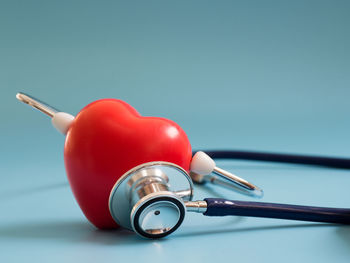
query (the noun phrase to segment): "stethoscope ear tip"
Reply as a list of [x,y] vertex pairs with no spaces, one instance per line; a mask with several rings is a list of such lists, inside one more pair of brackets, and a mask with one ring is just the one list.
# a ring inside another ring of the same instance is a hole
[[54,114],[51,121],[53,126],[60,132],[64,135],[66,135],[75,117],[73,115],[63,112],[58,112]]
[[75,117],[72,115],[64,112],[60,112],[47,104],[33,97],[21,92],[20,92],[16,94],[16,98],[20,101],[33,107],[39,110],[45,114],[52,118],[52,125],[60,132],[65,135],[68,132],[69,128]]
[[246,195],[257,198],[262,198],[264,194],[262,189],[249,182],[242,178],[218,167],[216,167],[215,161],[208,155],[201,151],[199,151],[194,154],[190,166],[190,174],[193,181],[197,183],[201,183],[210,182],[210,183],[220,185],[240,193]]

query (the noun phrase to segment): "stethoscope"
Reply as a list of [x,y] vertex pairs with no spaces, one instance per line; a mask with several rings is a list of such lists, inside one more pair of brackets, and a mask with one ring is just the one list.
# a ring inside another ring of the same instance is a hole
[[[17,93],[17,99],[41,111],[52,118],[52,125],[66,136],[65,149],[65,161],[67,174],[75,196],[86,217],[98,228],[111,228],[120,226],[134,231],[141,236],[149,238],[161,238],[175,231],[183,222],[186,212],[201,213],[206,216],[244,216],[346,224],[350,224],[350,209],[305,206],[208,198],[197,201],[192,200],[194,190],[192,182],[201,183],[208,182],[230,188],[241,193],[255,197],[263,197],[263,190],[253,184],[229,172],[217,167],[213,159],[234,159],[316,165],[337,168],[350,168],[350,159],[240,151],[199,151],[192,156],[191,148],[186,136],[178,125],[166,119],[154,119],[155,129],[148,123],[148,135],[151,140],[145,142],[141,130],[133,140],[129,140],[128,134],[134,134],[135,120],[129,122],[129,118],[142,122],[142,117],[129,105],[119,100],[107,99],[94,102],[86,107],[75,117],[67,113],[61,112],[26,94]],[[132,159],[140,151],[144,151],[148,154],[140,159],[150,160],[135,166]],[[114,160],[112,154],[104,153],[103,148],[116,153],[121,159],[130,161],[129,166]],[[120,144],[125,152],[118,152],[111,141],[112,150],[107,144],[110,138]],[[128,168],[123,174],[110,174],[109,169],[119,169],[118,165]],[[79,131],[91,127],[92,131],[81,137]],[[178,149],[186,149],[185,153],[177,152]],[[110,113],[114,110],[122,114]],[[157,154],[163,154],[160,160]],[[160,149],[161,153],[153,149]],[[80,158],[79,153],[85,156]],[[129,146],[133,149],[124,148]]]

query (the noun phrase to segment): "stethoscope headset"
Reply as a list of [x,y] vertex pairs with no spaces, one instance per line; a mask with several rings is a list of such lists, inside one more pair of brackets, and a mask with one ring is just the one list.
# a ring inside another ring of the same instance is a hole
[[241,193],[256,197],[263,197],[263,192],[260,188],[229,172],[217,167],[213,159],[235,159],[313,165],[346,169],[350,169],[350,159],[340,158],[239,151],[222,151],[198,152],[193,155],[190,144],[185,133],[176,123],[163,118],[143,117],[133,108],[123,101],[112,99],[98,100],[86,106],[75,117],[67,113],[60,112],[46,104],[26,94],[18,93],[17,99],[41,111],[51,117],[53,126],[66,136],[64,154],[67,176],[77,201],[88,220],[98,228],[115,228],[119,226],[132,230],[143,237],[152,238],[161,238],[175,231],[182,224],[186,211],[201,213],[206,216],[244,216],[344,224],[350,224],[350,209],[305,206],[208,198],[193,202],[193,182],[200,183],[209,182],[231,188]]

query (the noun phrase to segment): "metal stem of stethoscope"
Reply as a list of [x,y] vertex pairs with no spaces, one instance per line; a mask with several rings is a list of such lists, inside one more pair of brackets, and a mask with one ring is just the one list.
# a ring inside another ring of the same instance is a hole
[[74,116],[70,114],[63,112],[61,112],[45,103],[33,97],[23,93],[17,93],[16,96],[17,99],[37,109],[52,118],[51,119],[52,125],[60,132],[63,134],[66,134],[70,126],[74,119]]
[[17,99],[39,110],[52,118],[52,117],[59,111],[45,103],[26,94],[22,93],[17,93],[16,96]]

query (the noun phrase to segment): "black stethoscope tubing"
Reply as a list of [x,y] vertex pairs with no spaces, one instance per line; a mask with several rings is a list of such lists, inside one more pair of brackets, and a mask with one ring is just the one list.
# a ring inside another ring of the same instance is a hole
[[318,156],[308,155],[290,154],[274,153],[262,152],[248,151],[234,150],[236,151],[228,150],[202,150],[207,154],[214,159],[230,159],[256,161],[270,162],[277,163],[301,164],[308,165],[313,165],[325,167],[345,169],[350,169],[350,158],[342,158],[334,157]]
[[[207,208],[203,214],[207,216],[226,216],[230,215],[267,218],[283,219],[305,221],[344,224],[350,224],[350,209],[344,208],[338,208],[320,207],[284,204],[231,200],[216,198],[206,198]],[[276,163],[284,163],[310,165],[314,165],[326,167],[346,169],[350,169],[350,159],[346,158],[341,158],[318,156],[259,152],[249,151],[211,150],[204,150],[212,159],[227,159],[271,162]]]

